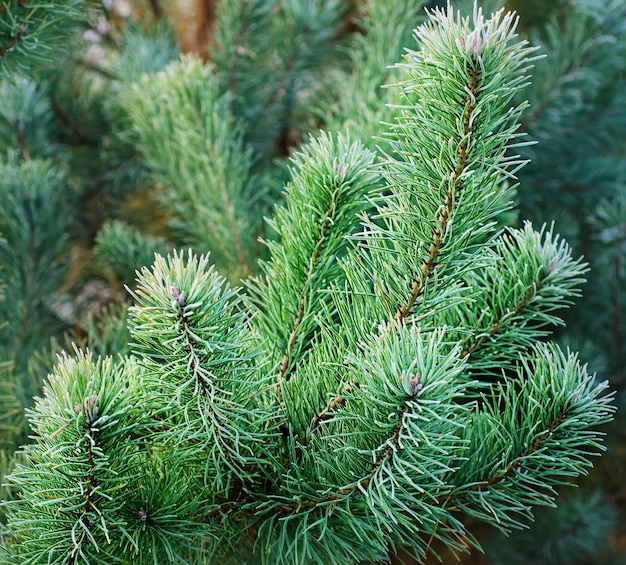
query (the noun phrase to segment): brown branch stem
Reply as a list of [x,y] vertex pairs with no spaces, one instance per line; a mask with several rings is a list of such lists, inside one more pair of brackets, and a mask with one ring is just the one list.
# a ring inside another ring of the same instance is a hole
[[[209,396],[211,392],[211,385],[210,380],[202,375],[203,371],[199,357],[192,344],[192,338],[185,312],[185,293],[179,291],[178,287],[172,287],[172,295],[177,302],[179,310],[178,318],[185,341],[185,349],[190,357],[190,361],[189,365],[194,376],[199,389],[204,397]],[[229,453],[232,451],[232,446],[221,435],[220,428],[223,424],[220,418],[215,411],[212,402],[207,404],[214,424],[213,428],[218,442],[221,448],[220,450],[226,459],[230,459]]]
[[[96,394],[90,398],[85,399],[84,404],[78,404],[77,407],[85,418],[87,426],[85,435],[86,440],[87,468],[88,466],[87,480],[85,484],[80,487],[83,492],[84,503],[80,509],[80,516],[78,520],[83,526],[80,530],[80,535],[78,539],[73,540],[73,547],[68,557],[68,561],[69,565],[74,565],[81,552],[81,547],[82,543],[85,538],[90,527],[89,511],[95,511],[98,515],[100,513],[93,499],[93,495],[97,485],[97,480],[94,474],[96,466],[94,448],[97,444],[98,433],[98,429],[93,425],[97,419]],[[105,536],[108,536],[105,529]]]
[[510,462],[504,470],[500,472],[495,472],[491,476],[484,480],[473,484],[458,496],[450,495],[439,497],[438,503],[442,508],[446,508],[449,502],[457,500],[472,492],[477,492],[494,487],[506,479],[512,477],[523,467],[525,458],[539,451],[542,447],[544,443],[562,423],[565,417],[565,409],[561,408],[555,419],[550,424],[545,432],[536,438],[532,445],[522,451],[520,455]]
[[158,20],[162,18],[163,16],[163,10],[161,5],[160,4],[159,0],[149,0],[149,4],[154,17]]
[[[426,282],[434,270],[439,253],[444,243],[443,239],[451,217],[455,198],[461,191],[463,186],[460,178],[467,166],[469,146],[473,131],[471,119],[475,109],[479,82],[479,74],[474,62],[468,65],[469,80],[467,86],[469,92],[464,101],[463,114],[463,137],[459,146],[457,160],[453,170],[450,175],[442,209],[437,218],[437,225],[433,230],[431,242],[425,259],[420,266],[420,272],[415,276],[408,299],[396,312],[393,321],[388,327],[390,332],[409,315],[415,303],[424,291]],[[337,407],[345,404],[345,400],[339,395],[332,399],[330,404],[317,415],[313,423],[313,430],[323,421],[330,419]],[[346,386],[351,387],[350,382]]]
[[195,29],[195,50],[198,52],[206,52],[208,40],[216,21],[217,7],[215,0],[196,0],[195,5],[195,18],[196,22]]

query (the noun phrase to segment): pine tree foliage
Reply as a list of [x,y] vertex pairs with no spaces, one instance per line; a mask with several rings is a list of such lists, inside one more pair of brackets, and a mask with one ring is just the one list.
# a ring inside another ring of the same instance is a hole
[[[179,54],[174,37],[164,19],[153,27],[130,23],[124,26],[115,4],[105,3],[103,13],[85,11],[90,17],[84,23],[82,36],[71,41],[72,53],[66,58],[58,48],[43,55],[38,75],[5,74],[0,82],[3,103],[0,109],[0,139],[3,152],[9,148],[21,161],[48,158],[50,167],[71,181],[60,185],[59,200],[78,212],[70,233],[65,232],[62,238],[67,244],[59,259],[66,276],[40,282],[51,293],[39,295],[39,300],[54,312],[55,323],[38,327],[39,342],[33,345],[36,355],[21,350],[19,358],[35,360],[13,371],[12,386],[22,405],[30,404],[30,398],[40,387],[41,378],[52,368],[54,355],[48,351],[51,336],[70,326],[73,339],[103,354],[127,351],[127,332],[119,329],[118,306],[107,309],[113,316],[111,320],[89,310],[101,310],[105,301],[122,299],[120,289],[131,281],[137,268],[152,261],[154,251],[165,251],[175,242],[183,244],[195,243],[164,228],[164,222],[175,214],[170,208],[163,210],[155,197],[146,165],[141,158],[139,136],[126,110],[125,99],[131,84],[144,73],[155,73]],[[246,242],[252,246],[275,195],[266,188],[280,186],[284,168],[254,155],[253,164],[262,171],[264,181],[254,185],[255,207],[243,206],[235,210],[237,224],[254,225],[255,235]],[[317,66],[319,58],[309,54],[307,64],[298,64],[298,73],[291,72],[290,77],[300,94],[312,78],[310,65]],[[243,271],[237,255],[233,264],[220,264],[234,281]],[[308,118],[291,113],[289,131],[300,132]],[[73,13],[71,3],[47,6],[60,16],[63,11],[69,24]],[[28,265],[28,257],[16,255],[2,267],[10,271],[13,265]],[[21,53],[19,71],[35,67],[34,62]],[[51,348],[71,349],[63,336],[57,335]],[[197,223],[201,232],[207,231],[201,220],[185,218],[187,225]],[[58,233],[57,227],[41,225],[41,233]],[[256,41],[260,30],[256,25],[246,41]],[[11,290],[12,298],[26,289],[14,284]],[[54,28],[60,36],[71,28],[58,25]],[[251,254],[250,268],[255,268],[256,249]],[[294,3],[285,13],[295,14],[298,10]],[[70,215],[58,210],[64,224]],[[212,215],[218,223],[224,224],[224,216]],[[22,219],[13,216],[7,222],[19,224]],[[194,206],[186,206],[186,212],[195,214]],[[45,218],[56,221],[52,210]],[[10,19],[9,12],[3,12],[0,17]],[[5,213],[18,213],[12,208],[6,208]],[[318,53],[327,48],[318,43]],[[5,315],[12,316],[12,310],[8,308]],[[316,9],[326,10],[320,2]]]
[[[557,488],[590,469],[590,457],[602,450],[600,426],[612,419],[612,397],[574,354],[545,339],[549,328],[560,323],[560,311],[577,296],[586,267],[550,228],[505,228],[501,221],[512,205],[515,176],[524,163],[519,125],[526,103],[515,102],[528,81],[536,51],[515,36],[516,17],[501,11],[486,20],[480,10],[463,19],[450,8],[431,12],[415,34],[421,50],[407,52],[402,64],[401,105],[387,135],[388,149],[378,157],[349,135],[322,134],[312,139],[292,160],[292,180],[271,224],[281,239],[268,245],[269,257],[247,294],[229,285],[204,256],[177,251],[140,272],[129,319],[134,354],[115,362],[80,351],[62,357],[29,415],[34,437],[9,479],[18,496],[7,504],[7,540],[0,548],[0,563],[168,563],[241,562],[252,554],[265,564],[382,562],[401,549],[422,560],[440,543],[458,553],[479,545],[462,521],[468,515],[506,532],[524,526],[536,506],[553,504]],[[242,131],[246,120],[229,113],[228,101],[208,68],[188,56],[155,76],[142,78],[133,95],[153,98],[134,107],[144,149],[162,178],[190,194],[199,175],[214,175],[217,203],[227,215],[233,193],[244,206],[246,192],[227,191],[226,180],[245,186],[253,174]],[[215,256],[237,249],[232,230],[216,243]],[[209,102],[221,110],[221,124],[208,111]],[[180,152],[159,144],[175,136]]]
[[85,18],[81,12],[87,9],[87,4],[81,0],[46,0],[42,1],[6,0],[0,7],[0,72],[32,70],[38,63],[45,62],[50,55],[54,46],[61,46],[73,31],[73,26]]
[[5,288],[5,298],[0,304],[0,318],[11,323],[0,331],[0,348],[4,358],[18,364],[18,370],[23,368],[29,356],[42,345],[43,337],[49,335],[59,321],[50,301],[53,294],[59,288],[67,267],[68,230],[72,220],[70,209],[64,191],[67,181],[66,175],[49,161],[34,159],[20,162],[15,155],[7,161],[0,161],[0,174],[3,180],[0,195],[0,230],[5,238],[0,244],[0,260],[4,268],[2,275]]
[[[610,380],[613,389],[623,390],[624,382],[624,282],[622,233],[626,215],[624,208],[624,142],[626,130],[624,99],[626,70],[624,27],[626,4],[622,1],[575,0],[570,2],[509,1],[507,5],[520,11],[522,29],[546,56],[537,62],[533,81],[525,95],[532,105],[522,120],[522,129],[540,143],[520,148],[520,153],[531,162],[519,172],[521,215],[540,221],[556,220],[554,229],[566,236],[576,254],[583,253],[590,265],[586,292],[573,311],[566,316],[567,329],[559,332],[559,343],[579,349],[591,368]],[[587,548],[606,546],[605,550],[584,554],[584,562],[609,563],[624,561],[616,555],[621,551],[609,529],[593,528],[585,532]],[[622,499],[617,488],[610,489],[613,473],[622,473],[624,454],[614,448],[595,471],[595,478],[582,482],[607,491],[605,497],[614,501]],[[584,506],[574,501],[566,504],[573,521],[583,524],[593,520],[594,505]],[[526,555],[521,537],[511,543],[500,539],[502,546],[497,553]],[[575,533],[560,532],[556,540],[559,544],[576,546],[580,542]],[[623,420],[614,423],[608,431],[610,437],[622,437]],[[543,540],[545,531],[539,523],[529,534]],[[471,13],[471,2],[456,2],[457,6]],[[623,520],[623,509],[618,502],[615,506]],[[598,510],[597,523],[603,523],[602,511]],[[500,6],[503,2],[497,1],[490,4]]]
[[[569,333],[587,338],[604,358],[605,373],[616,386],[624,387],[624,336],[622,330],[626,313],[624,301],[619,299],[617,289],[624,288],[624,271],[619,267],[621,252],[619,238],[603,239],[603,231],[607,229],[618,233],[625,217],[622,203],[625,195],[624,142],[626,127],[626,27],[626,3],[618,1],[578,0],[569,3],[551,17],[546,25],[533,33],[533,41],[541,44],[546,57],[537,65],[536,78],[527,95],[533,107],[523,120],[523,127],[538,144],[521,150],[532,162],[520,175],[520,190],[522,213],[537,218],[554,218],[554,202],[560,202],[555,225],[572,243],[577,252],[584,253],[591,266],[590,285],[594,290],[585,294],[578,319],[568,320]],[[608,298],[599,300],[600,294]]]
[[137,266],[151,264],[154,258],[154,252],[166,254],[169,247],[164,238],[147,234],[118,220],[113,220],[104,224],[97,234],[94,250],[95,259],[101,266],[102,271],[108,275],[112,281],[120,281],[121,283],[132,284]]
[[[79,353],[76,359],[66,358],[55,376],[50,378],[45,388],[45,397],[37,402],[30,419],[31,425],[39,440],[26,448],[27,460],[38,459],[43,463],[34,475],[30,468],[19,465],[12,476],[25,495],[27,489],[35,497],[41,497],[41,503],[24,510],[15,526],[27,528],[33,536],[31,545],[20,548],[19,556],[22,563],[112,563],[117,562],[113,548],[108,546],[128,543],[127,534],[121,529],[123,521],[110,519],[121,505],[120,486],[129,480],[136,465],[137,440],[129,440],[128,433],[131,428],[140,429],[142,417],[129,402],[134,392],[132,388],[132,370],[129,366],[114,369],[110,361],[93,362],[89,356]],[[114,462],[109,460],[109,452],[113,446],[117,447],[120,459]],[[68,553],[67,534],[72,540],[72,547]],[[83,400],[76,404],[77,397]]]
[[339,0],[311,0],[307,3],[296,0],[236,0],[228,2],[219,2],[214,29],[214,44],[210,50],[211,59],[215,65],[217,78],[223,91],[229,91],[231,110],[234,117],[245,122],[246,140],[258,153],[268,158],[285,153],[292,135],[298,135],[291,122],[302,123],[306,114],[307,100],[313,100],[324,89],[323,72],[337,55],[337,40],[346,10],[346,3]]
[[404,47],[410,44],[412,31],[423,16],[423,6],[426,2],[382,0],[369,0],[363,3],[361,19],[357,22],[363,34],[357,35],[349,49],[353,59],[350,66],[351,72],[341,79],[341,87],[337,92],[331,90],[332,100],[321,105],[320,114],[324,115],[325,128],[329,131],[348,131],[356,138],[369,147],[375,143],[376,138],[384,133],[385,123],[391,122],[398,109],[390,102],[398,102],[391,98],[397,93],[396,89],[382,88],[394,81],[393,77],[398,73],[398,68],[391,66],[390,62],[398,60]]
[[14,75],[10,79],[0,82],[0,95],[3,101],[0,111],[0,142],[3,148],[12,148],[24,157],[44,157],[49,150],[46,143],[53,127],[52,113],[46,95],[45,87],[28,78],[22,76]]
[[[584,0],[570,3],[560,21],[553,17],[537,39],[547,56],[538,67],[535,80],[528,96],[533,108],[524,119],[524,129],[535,139],[548,146],[545,151],[527,149],[533,165],[524,172],[528,182],[527,191],[533,188],[534,197],[544,202],[549,198],[559,197],[566,210],[583,202],[594,203],[600,194],[612,194],[617,184],[623,184],[624,166],[620,152],[622,145],[618,140],[626,125],[622,111],[626,103],[623,87],[623,72],[626,65],[625,32],[623,22],[626,15],[626,7],[623,2],[603,2],[595,0]],[[557,166],[552,183],[539,175],[547,162]],[[585,144],[569,144],[572,135],[585,140]],[[528,194],[526,202],[533,203],[532,195]],[[577,192],[582,192],[582,200],[578,197]],[[552,158],[558,154],[559,160]]]
[[374,160],[374,154],[357,143],[352,143],[340,136],[335,140],[323,132],[320,137],[312,139],[304,152],[293,157],[292,181],[286,190],[286,204],[278,209],[270,225],[280,236],[280,240],[268,242],[271,258],[269,262],[261,264],[262,278],[251,285],[255,326],[274,352],[273,356],[279,381],[287,378],[292,369],[302,361],[308,351],[310,342],[319,326],[317,315],[322,305],[331,301],[330,287],[345,276],[336,258],[345,254],[349,235],[357,230],[358,217],[368,203],[362,197],[381,188],[380,176],[369,169]]
[[[624,367],[625,356],[623,345],[626,338],[626,304],[624,300],[626,293],[626,264],[624,259],[626,255],[626,189],[622,189],[620,192],[599,202],[589,220],[593,231],[592,254],[598,274],[593,278],[597,291],[595,295],[589,298],[590,305],[597,312],[600,323],[593,326],[604,336],[608,336],[605,353],[611,361],[611,367],[617,370]],[[626,376],[622,372],[615,375],[614,379],[616,383],[623,387]],[[600,296],[609,297],[601,301]]]
[[248,223],[248,217],[236,212],[244,209],[254,195],[255,187],[251,169],[252,153],[243,146],[243,131],[234,119],[228,120],[229,106],[226,96],[220,94],[215,75],[194,56],[173,63],[160,74],[145,77],[137,83],[128,99],[129,113],[139,131],[142,149],[148,162],[154,170],[160,173],[167,188],[163,194],[163,205],[176,211],[172,223],[198,251],[212,250],[216,261],[224,266],[240,264],[239,278],[251,273],[255,247],[254,226]]

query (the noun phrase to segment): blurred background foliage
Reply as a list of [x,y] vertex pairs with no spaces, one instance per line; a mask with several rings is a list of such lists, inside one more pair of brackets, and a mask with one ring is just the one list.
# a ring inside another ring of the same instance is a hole
[[[236,284],[255,273],[267,250],[262,241],[276,237],[264,220],[282,200],[290,154],[319,129],[345,132],[384,155],[384,122],[393,121],[397,93],[392,87],[402,69],[389,67],[400,60],[403,47],[415,48],[411,34],[427,9],[446,3],[409,0],[96,0],[55,2],[8,0],[0,6],[0,477],[14,464],[16,447],[28,441],[24,414],[61,349],[71,351],[72,342],[101,354],[127,354],[126,312],[136,269],[151,263],[155,253],[188,246],[198,253],[210,252],[220,271]],[[550,222],[591,265],[583,299],[567,312],[557,339],[577,350],[600,379],[608,379],[623,407],[626,375],[626,0],[483,0],[485,13],[505,7],[520,14],[519,33],[546,56],[535,64],[532,84],[524,93],[531,103],[521,128],[535,144],[518,148],[529,164],[519,172],[518,217]],[[467,558],[480,563],[626,563],[626,418],[622,409],[608,431],[608,454],[578,489],[565,495],[558,509],[539,512],[535,526],[508,539],[479,528],[475,533],[485,543],[486,555]],[[457,0],[454,7],[469,15],[473,1]]]

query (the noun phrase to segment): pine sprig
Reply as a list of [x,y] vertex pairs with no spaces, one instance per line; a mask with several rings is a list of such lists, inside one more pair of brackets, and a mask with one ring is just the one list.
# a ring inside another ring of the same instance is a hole
[[[257,353],[250,333],[246,330],[236,291],[230,288],[208,263],[208,256],[195,257],[189,252],[186,263],[182,254],[175,254],[166,260],[158,255],[151,272],[145,267],[138,279],[138,288],[132,292],[137,304],[130,308],[130,327],[139,364],[144,368],[143,380],[155,403],[155,418],[166,418],[165,430],[158,438],[176,450],[176,458],[189,464],[199,465],[201,474],[210,486],[215,497],[227,496],[234,480],[250,481],[260,467],[273,465],[263,447],[276,433],[277,423],[275,415],[269,414],[256,400],[257,395],[269,386],[256,372]],[[196,455],[199,449],[205,452],[206,458],[198,462]]]
[[171,225],[200,251],[211,251],[215,261],[223,266],[239,265],[235,278],[249,275],[253,270],[255,229],[249,219],[239,213],[253,196],[254,183],[251,170],[252,154],[243,144],[243,131],[240,123],[230,116],[228,98],[220,93],[216,76],[198,59],[188,55],[155,75],[145,76],[133,86],[127,99],[128,111],[141,141],[140,145],[148,163],[167,188],[161,197],[166,208],[172,210]]
[[[549,333],[548,327],[562,325],[561,312],[572,304],[572,299],[580,296],[580,286],[583,282],[587,267],[582,261],[573,259],[568,244],[544,226],[536,232],[528,221],[522,229],[509,229],[497,240],[492,258],[482,269],[468,272],[469,277],[465,281],[472,294],[472,304],[462,311],[451,311],[447,323],[458,327],[471,328],[470,334],[463,338],[463,355],[469,357],[472,371],[497,367],[498,372],[516,362],[519,350],[527,348]],[[453,318],[461,312],[468,317],[460,321]]]
[[611,405],[612,395],[606,395],[607,383],[598,384],[572,352],[564,353],[554,344],[538,344],[529,356],[521,359],[515,381],[493,389],[487,399],[485,412],[478,412],[474,423],[467,428],[471,449],[477,450],[477,455],[460,464],[455,480],[465,483],[445,498],[444,505],[474,516],[506,531],[523,524],[518,520],[531,517],[532,506],[553,504],[554,487],[567,483],[566,478],[586,473],[591,466],[588,458],[602,449],[600,432],[594,431],[595,426],[609,421],[615,409]]
[[[379,162],[370,151],[344,137],[322,134],[296,155],[285,205],[277,209],[273,225],[281,240],[269,244],[271,254],[245,300],[210,265],[208,256],[177,252],[140,271],[129,316],[135,356],[115,364],[82,354],[62,360],[30,415],[36,437],[11,479],[21,497],[8,505],[10,541],[0,547],[0,562],[96,563],[241,562],[253,552],[263,564],[348,563],[384,560],[401,549],[423,560],[437,540],[456,553],[479,546],[462,521],[468,515],[506,531],[523,525],[536,505],[552,504],[557,487],[588,470],[590,456],[603,448],[597,427],[612,419],[612,398],[573,354],[541,341],[579,291],[585,267],[550,229],[501,229],[500,217],[510,210],[515,174],[525,161],[515,154],[522,104],[512,101],[525,85],[534,52],[515,36],[515,17],[499,12],[487,21],[477,8],[471,21],[446,10],[435,10],[415,34],[423,50],[406,54],[401,91],[405,103],[389,132],[390,150]],[[250,153],[210,67],[186,58],[134,87],[135,122],[153,166],[174,189],[167,195],[181,222],[210,196],[218,203],[202,217],[216,220],[216,230],[204,239],[226,258],[240,257],[253,230],[237,224],[237,208],[245,204],[252,183]],[[230,43],[238,57],[246,30],[244,21]],[[244,3],[223,3],[224,14],[241,15]],[[195,183],[206,176],[216,182],[197,193]]]
[[37,442],[24,448],[26,459],[18,464],[10,479],[11,483],[20,490],[20,498],[8,503],[9,524],[14,538],[2,548],[1,559],[19,558],[21,563],[56,563],[60,564],[97,563],[123,563],[111,548],[128,537],[128,525],[123,519],[124,493],[131,491],[132,478],[137,472],[138,439],[141,428],[142,416],[132,402],[136,381],[136,371],[131,364],[113,366],[111,360],[95,361],[87,354],[76,352],[76,358],[63,357],[44,390],[44,397],[37,399],[29,417]]
[[313,139],[303,152],[293,157],[293,179],[288,186],[285,205],[278,208],[270,225],[280,236],[280,242],[268,242],[271,258],[269,262],[261,262],[263,277],[250,286],[255,325],[266,340],[269,349],[275,351],[273,358],[277,366],[277,392],[303,358],[319,322],[316,318],[321,303],[329,303],[328,289],[343,276],[338,260],[345,252],[347,245],[346,236],[354,232],[358,225],[358,215],[367,205],[367,194],[379,187],[380,177],[371,171],[374,155],[359,144],[339,136],[335,139],[324,132],[319,138]]
[[[298,530],[298,536],[289,547],[278,537],[272,558],[287,563],[296,555],[317,551],[316,538],[332,529],[333,537],[324,544],[340,554],[351,538],[361,539],[366,531],[369,542],[352,548],[352,562],[357,562],[389,544],[410,545],[418,555],[425,555],[427,540],[423,533],[446,537],[436,526],[442,518],[440,510],[433,502],[452,470],[449,466],[455,455],[466,450],[466,442],[462,435],[465,407],[452,400],[460,393],[458,378],[463,369],[463,361],[458,358],[458,349],[442,342],[444,333],[421,334],[414,324],[396,333],[385,333],[366,353],[362,360],[354,360],[350,370],[361,375],[360,386],[354,388],[333,419],[320,424],[292,476],[285,477],[282,487],[288,498],[278,497],[275,503],[282,518]],[[375,532],[369,531],[371,519],[378,525]]]
[[[391,319],[397,323],[414,315],[438,309],[429,299],[446,302],[444,289],[451,290],[456,283],[455,270],[477,268],[477,250],[497,234],[496,223],[497,216],[510,207],[511,187],[502,183],[524,163],[510,150],[514,147],[519,116],[526,105],[510,106],[514,93],[526,85],[532,48],[514,43],[514,18],[510,15],[485,21],[477,14],[476,29],[472,31],[468,22],[457,20],[452,13],[437,12],[420,30],[416,38],[423,44],[421,52],[410,52],[404,65],[410,78],[401,88],[410,106],[403,110],[390,135],[395,157],[385,165],[385,177],[391,192],[360,238],[358,260],[347,265],[349,272],[362,273],[356,262],[363,262],[374,275],[369,283],[350,276],[351,292],[357,295],[374,293],[378,310],[363,316],[378,323]],[[428,294],[429,280],[436,280],[436,291]],[[350,308],[363,308],[351,301]]]
[[[481,252],[498,234],[497,217],[511,206],[512,186],[506,182],[523,163],[514,153],[518,121],[525,104],[510,107],[514,94],[526,85],[533,50],[523,42],[515,44],[515,21],[512,15],[497,15],[486,23],[480,11],[475,14],[475,29],[451,12],[436,11],[416,35],[422,46],[421,52],[408,52],[404,65],[410,78],[401,87],[408,103],[389,134],[394,157],[389,157],[383,169],[390,192],[378,206],[377,213],[364,221],[364,231],[356,236],[354,251],[345,262],[346,285],[336,291],[334,303],[341,321],[347,350],[354,348],[373,331],[386,325],[388,331],[407,320],[426,318],[426,323],[446,323],[444,311],[463,296],[471,301],[457,273],[481,269]],[[347,381],[340,376],[330,402],[336,404]],[[319,410],[313,420],[325,419],[330,411],[328,406]]]

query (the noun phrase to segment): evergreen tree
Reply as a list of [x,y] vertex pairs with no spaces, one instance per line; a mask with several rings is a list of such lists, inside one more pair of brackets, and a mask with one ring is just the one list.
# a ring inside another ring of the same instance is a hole
[[[501,13],[485,19],[474,6],[467,21],[450,9],[433,12],[415,34],[418,44],[392,69],[421,14],[422,2],[364,1],[359,13],[351,3],[297,1],[197,2],[206,16],[206,64],[190,54],[181,58],[158,1],[139,24],[128,22],[124,4],[43,3],[9,1],[0,15],[5,30],[0,137],[3,141],[0,226],[4,289],[2,351],[1,470],[14,466],[5,495],[8,516],[0,563],[194,563],[255,558],[267,563],[379,561],[402,550],[420,559],[442,548],[456,552],[478,545],[463,517],[485,522],[505,532],[525,525],[534,506],[551,505],[557,488],[589,469],[588,456],[601,448],[597,426],[611,419],[610,395],[570,350],[546,339],[575,297],[588,269],[545,221],[553,216],[527,189],[540,185],[553,162],[586,156],[586,167],[564,167],[554,190],[568,190],[570,179],[601,185],[606,201],[566,232],[599,269],[594,288],[607,288],[611,309],[600,291],[593,296],[598,327],[610,323],[612,344],[603,349],[605,375],[620,375],[622,252],[619,148],[609,136],[620,128],[623,64],[619,49],[625,13],[624,2],[576,1],[564,11],[555,4],[547,28],[541,18],[528,37],[547,46],[545,60],[515,36],[515,17]],[[26,441],[21,415],[50,363],[49,338],[71,328],[65,350],[28,415],[35,440],[11,460],[15,445]],[[598,541],[613,517],[594,497],[565,504],[570,516],[589,514],[587,536]],[[563,141],[598,115],[606,124],[588,130],[598,154]],[[539,222],[515,227],[516,176],[521,177],[521,209]],[[47,51],[74,37],[65,65],[52,65]],[[133,270],[152,262],[154,250],[161,254],[139,274],[129,313],[121,289],[132,284]],[[558,559],[579,546],[542,541]],[[579,204],[574,199],[558,212],[570,218]],[[534,63],[539,80],[529,89],[528,71]],[[537,147],[526,143],[521,130],[542,141]],[[267,235],[261,218],[275,208]],[[285,154],[308,138],[286,165]],[[565,524],[555,535],[581,531]],[[544,137],[554,155],[543,159]],[[167,251],[191,245],[196,253]],[[71,349],[71,339],[93,352]]]

